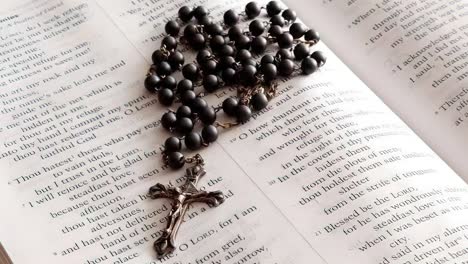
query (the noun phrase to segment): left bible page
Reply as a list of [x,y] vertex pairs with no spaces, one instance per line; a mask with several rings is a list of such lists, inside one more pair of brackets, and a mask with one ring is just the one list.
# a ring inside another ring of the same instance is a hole
[[[217,160],[207,165],[208,174],[201,184],[209,190],[224,190],[229,204],[212,210],[204,206],[195,206],[189,213],[182,229],[191,231],[179,234],[177,253],[157,261],[151,248],[154,240],[161,234],[169,208],[169,202],[153,202],[146,198],[147,189],[156,182],[180,184],[180,172],[167,172],[161,163],[159,146],[166,137],[160,128],[159,119],[163,110],[156,103],[156,98],[144,91],[142,81],[149,64],[95,1],[26,1],[16,8],[0,13],[0,121],[0,166],[2,173],[0,180],[0,209],[1,215],[0,240],[14,263],[202,263],[208,263],[212,254],[222,254],[225,259],[234,258],[247,261],[256,256],[269,263],[324,263],[293,228],[282,214],[262,193],[249,179],[235,163],[215,145],[205,155],[207,160]],[[271,233],[271,226],[277,226],[282,228]],[[288,251],[281,250],[286,243]],[[266,218],[269,225],[262,225]]]

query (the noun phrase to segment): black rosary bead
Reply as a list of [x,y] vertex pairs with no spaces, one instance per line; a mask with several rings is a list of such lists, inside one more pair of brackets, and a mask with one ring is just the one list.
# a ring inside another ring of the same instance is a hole
[[178,12],[178,16],[183,22],[187,22],[191,20],[193,16],[192,10],[191,8],[187,6],[184,6],[180,8]]
[[170,131],[171,130],[175,128],[177,120],[176,114],[173,112],[172,111],[164,113],[161,119],[161,125],[166,129]]
[[175,137],[168,137],[164,144],[165,151],[168,153],[173,152],[177,152],[181,150],[182,146],[182,144],[179,138]]
[[172,105],[173,102],[175,98],[174,94],[172,90],[168,88],[163,88],[159,90],[158,95],[159,102],[163,105],[168,106]]
[[249,121],[252,115],[252,111],[251,110],[248,106],[244,105],[241,104],[236,107],[235,114],[239,123],[244,123]]
[[296,60],[301,60],[309,56],[310,54],[310,50],[309,46],[303,43],[299,43],[301,44],[296,45],[294,49],[294,55]]
[[318,64],[319,67],[321,67],[326,63],[327,59],[326,55],[322,52],[320,51],[316,51],[312,53],[311,58],[315,59]]
[[210,46],[211,48],[215,53],[219,51],[226,43],[224,37],[220,35],[215,35],[217,36],[212,37],[210,41]]
[[318,42],[320,40],[320,36],[318,32],[312,29],[310,29],[305,33],[304,38],[307,41],[313,41]]
[[231,85],[235,83],[236,73],[236,71],[232,68],[227,68],[222,71],[222,79],[227,85]]
[[168,60],[169,64],[170,64],[173,71],[180,69],[184,64],[185,60],[184,56],[181,52],[177,51],[174,51],[169,55]]
[[252,40],[251,47],[252,52],[256,54],[260,54],[264,52],[266,50],[268,42],[267,41],[265,37],[261,36],[257,36]]
[[204,142],[204,143],[208,144],[216,141],[218,137],[218,130],[215,126],[211,125],[206,125],[202,130],[201,135]]
[[303,73],[307,75],[314,73],[318,68],[318,64],[315,59],[309,57],[302,59],[301,68]]
[[280,2],[275,1],[271,1],[267,4],[266,8],[268,15],[269,16],[271,17],[278,14],[282,11],[282,9],[279,3]]
[[265,108],[268,104],[268,100],[267,96],[263,93],[255,93],[257,94],[253,95],[251,101],[252,107],[255,111],[259,111]]
[[223,45],[219,50],[219,55],[222,56],[233,56],[235,55],[235,51],[233,47],[227,44]]
[[301,23],[293,23],[290,27],[289,31],[291,35],[292,35],[294,39],[298,39],[302,37],[307,32],[307,28]]
[[211,23],[205,27],[205,30],[210,36],[221,35],[223,34],[223,29],[221,25],[215,23]]
[[160,85],[160,81],[161,81],[160,77],[154,74],[152,74],[147,76],[144,82],[144,85],[147,90],[153,93],[154,93],[159,90]]
[[230,40],[233,41],[237,41],[238,38],[242,36],[243,36],[243,31],[241,27],[239,26],[232,26],[228,31],[228,35]]
[[176,117],[179,119],[185,117],[190,118],[192,114],[191,108],[185,105],[180,105],[182,106],[179,106],[176,112]]
[[199,33],[197,27],[194,25],[190,24],[185,27],[184,32],[183,34],[185,39],[188,41],[190,41],[193,37],[194,36],[198,33]]
[[178,94],[182,94],[184,92],[188,90],[192,90],[194,89],[192,80],[187,79],[182,79],[182,80],[178,82],[177,87],[177,92]]
[[215,110],[211,107],[208,106],[204,108],[198,113],[198,116],[200,120],[203,124],[208,125],[213,124],[216,120],[217,115],[216,114]]
[[161,87],[166,88],[170,88],[168,89],[174,90],[176,88],[177,84],[177,80],[172,76],[167,76],[161,80]]
[[218,63],[218,70],[222,71],[227,68],[232,68],[236,62],[236,60],[231,56],[225,56],[221,57]]
[[237,60],[241,62],[241,64],[244,60],[245,61],[249,59],[252,59],[252,54],[246,49],[242,49],[238,51],[236,56]]
[[189,106],[191,106],[191,105],[196,98],[196,95],[194,91],[190,90],[185,90],[187,91],[182,92],[180,96],[180,101],[181,99],[182,104]]
[[196,81],[198,79],[199,75],[199,69],[197,65],[193,63],[188,63],[190,64],[186,64],[182,69],[182,73],[184,77],[184,78],[188,79],[192,81]]
[[191,46],[196,50],[200,50],[204,48],[205,47],[205,43],[206,41],[204,35],[200,33],[196,33],[191,39],[190,42]]
[[283,49],[288,49],[292,47],[294,40],[293,36],[289,33],[287,32],[285,32],[283,33],[277,37],[277,42],[280,48]]
[[246,5],[245,10],[245,12],[248,18],[251,19],[252,19],[256,17],[260,14],[261,10],[261,8],[258,4],[257,2],[250,2]]
[[255,66],[249,65],[245,65],[241,71],[240,71],[239,75],[241,83],[242,84],[245,86],[250,86],[255,84],[257,79],[256,76],[257,70]]
[[212,58],[212,55],[210,51],[206,49],[202,49],[204,50],[200,50],[197,54],[196,59],[199,64],[201,64],[208,60]]
[[202,139],[200,135],[198,133],[194,132],[189,132],[185,137],[185,144],[188,149],[193,150],[197,150],[201,148],[202,144]]
[[158,64],[163,61],[167,60],[167,56],[166,55],[163,51],[158,49],[159,50],[154,51],[152,55],[152,58],[153,64],[157,65]]
[[217,62],[213,59],[211,59],[206,61],[201,65],[202,67],[203,73],[204,75],[211,74],[215,74],[217,70]]
[[283,11],[282,16],[286,21],[290,22],[294,22],[297,18],[297,16],[296,12],[290,9],[287,9]]
[[208,15],[208,11],[205,7],[201,6],[199,6],[194,9],[193,14],[197,20],[200,19],[205,16]]
[[203,80],[203,86],[206,91],[210,93],[216,91],[219,87],[219,81],[217,76],[212,74],[208,74],[210,75],[206,75]]
[[283,30],[282,27],[281,27],[277,25],[272,25],[269,30],[268,32],[270,36],[277,38],[282,34],[283,34]]
[[262,21],[258,20],[253,20],[249,25],[249,30],[253,36],[258,36],[262,34],[265,30],[265,26]]
[[193,113],[198,113],[204,109],[204,108],[208,106],[207,102],[203,99],[198,97],[194,99],[191,104],[191,108]]
[[239,20],[239,16],[234,10],[230,9],[224,13],[224,23],[229,26],[233,26],[237,24]]
[[291,52],[289,51],[291,50],[285,49],[281,49],[277,52],[276,57],[277,59],[278,57],[278,60],[291,59],[291,60],[294,59],[294,58]]
[[213,24],[213,20],[212,19],[209,15],[206,15],[204,16],[199,19],[197,19],[197,20],[199,24],[204,26],[205,27],[209,26],[209,25]]
[[248,59],[242,62],[242,66],[244,66],[244,67],[249,65],[255,67],[257,67],[257,62],[253,59]]
[[292,60],[288,59],[283,59],[279,64],[278,66],[278,70],[279,74],[286,77],[291,75],[294,71],[294,64]]
[[271,25],[276,25],[282,27],[285,25],[285,19],[280,15],[279,14],[272,16],[272,18],[270,20]]
[[251,44],[251,38],[245,35],[243,35],[239,37],[238,38],[235,42],[235,45],[238,50],[241,49],[249,49]]
[[167,37],[164,37],[161,43],[161,46],[168,50],[175,50],[177,47],[177,41],[174,37],[170,36],[165,36]]
[[192,131],[194,126],[193,122],[190,118],[184,117],[177,119],[175,128],[177,132],[178,132],[184,135]]
[[178,35],[180,30],[180,26],[177,22],[177,21],[172,20],[168,22],[167,22],[165,26],[165,30],[167,34],[172,36],[176,36]]
[[272,63],[266,63],[261,66],[261,71],[264,77],[264,79],[266,82],[270,82],[276,79],[277,75],[277,66]]
[[185,158],[183,154],[179,152],[172,152],[167,154],[167,163],[169,167],[175,170],[182,168],[185,164]]
[[263,56],[260,62],[260,63],[262,66],[266,64],[274,63],[275,62],[275,58],[271,55],[269,54],[267,54]]
[[233,116],[235,115],[238,104],[238,100],[234,98],[230,97],[230,98],[225,99],[222,104],[222,108],[225,113],[229,116]]
[[156,65],[156,71],[158,75],[162,77],[170,75],[172,73],[172,69],[170,64],[166,61],[163,61]]

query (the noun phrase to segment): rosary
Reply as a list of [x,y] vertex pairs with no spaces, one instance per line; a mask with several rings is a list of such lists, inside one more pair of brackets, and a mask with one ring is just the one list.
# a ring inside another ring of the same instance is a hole
[[[297,18],[296,12],[290,9],[283,10],[279,2],[271,1],[264,8],[254,1],[247,4],[244,12],[238,14],[232,9],[224,12],[223,23],[215,24],[206,7],[200,6],[193,9],[185,5],[178,12],[178,18],[167,22],[165,28],[166,34],[161,43],[161,47],[152,54],[152,63],[144,83],[146,89],[157,94],[160,103],[168,107],[175,103],[181,103],[176,111],[170,110],[161,117],[161,126],[175,134],[164,141],[163,162],[174,170],[183,168],[187,163],[192,165],[186,169],[186,181],[181,187],[168,187],[159,183],[149,188],[149,197],[153,199],[164,198],[172,200],[172,207],[168,217],[167,227],[153,245],[159,259],[176,250],[175,238],[187,210],[191,203],[202,202],[213,208],[224,202],[222,191],[209,192],[196,189],[197,182],[205,173],[204,167],[205,162],[199,153],[191,157],[186,157],[181,153],[183,144],[189,151],[196,151],[216,141],[219,133],[217,129],[227,129],[248,122],[254,112],[263,110],[277,93],[277,80],[301,74],[308,75],[313,73],[325,64],[326,56],[320,51],[311,52],[311,48],[320,40],[319,34],[313,29],[307,29],[303,24],[295,22]],[[230,96],[217,106],[210,106],[203,98],[205,94],[217,91],[224,87],[233,87],[237,91],[236,96]],[[184,54],[177,50],[178,44],[197,51],[196,61],[185,64]],[[234,121],[228,122],[216,121],[220,110]],[[280,48],[276,54],[265,54],[269,45]],[[177,81],[171,74],[181,70],[184,79]],[[197,126],[202,127],[200,133],[194,131]],[[267,14],[260,19],[263,8]],[[203,91],[195,92],[199,87],[203,87]]]

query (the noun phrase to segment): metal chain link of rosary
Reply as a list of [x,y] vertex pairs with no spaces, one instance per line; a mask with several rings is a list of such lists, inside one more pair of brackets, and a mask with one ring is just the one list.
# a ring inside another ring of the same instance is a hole
[[[226,129],[248,122],[255,111],[261,111],[277,93],[277,83],[280,78],[288,78],[300,74],[308,75],[314,73],[326,63],[326,57],[322,51],[311,52],[311,47],[320,41],[319,33],[312,29],[308,29],[301,23],[295,22],[297,18],[295,11],[282,8],[278,2],[272,0],[264,8],[255,2],[250,2],[240,14],[231,9],[224,13],[224,25],[215,23],[205,7],[199,6],[193,9],[186,6],[180,8],[177,19],[167,22],[165,30],[168,35],[163,38],[160,48],[152,54],[152,63],[144,83],[147,90],[158,95],[159,102],[165,106],[170,106],[174,103],[182,103],[175,112],[171,110],[162,116],[161,125],[167,130],[177,134],[168,138],[164,143],[163,160],[171,169],[179,169],[188,163],[194,164],[186,172],[187,181],[183,186],[167,188],[160,184],[150,187],[150,197],[154,199],[162,197],[172,199],[173,203],[167,227],[162,236],[155,242],[154,247],[159,257],[163,257],[175,250],[174,240],[188,205],[193,202],[204,202],[214,207],[225,201],[221,192],[213,192],[197,191],[196,186],[198,178],[204,175],[204,161],[199,154],[188,158],[181,154],[183,143],[187,149],[194,151],[207,147],[218,139],[218,128]],[[236,96],[227,98],[218,106],[212,107],[202,98],[207,93],[212,93],[224,87],[233,87],[238,92]],[[181,44],[197,51],[196,62],[185,64],[185,57],[177,48]],[[234,119],[232,122],[219,122],[216,117],[221,109],[225,115]],[[280,48],[275,55],[265,54],[268,45],[276,45]],[[181,70],[184,79],[177,81],[171,74]],[[193,131],[198,121],[203,127],[200,133]],[[269,21],[260,18],[262,10],[266,10]],[[249,21],[248,30],[244,30],[240,23]],[[203,91],[195,93],[197,87],[203,87]]]

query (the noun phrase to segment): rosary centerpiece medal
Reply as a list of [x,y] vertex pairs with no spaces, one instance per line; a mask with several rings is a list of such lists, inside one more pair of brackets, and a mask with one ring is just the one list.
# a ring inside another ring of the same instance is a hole
[[[223,22],[215,23],[205,7],[199,6],[193,9],[186,6],[180,8],[177,19],[168,21],[165,27],[167,35],[162,40],[161,47],[152,54],[152,63],[144,83],[147,90],[152,93],[156,93],[161,104],[168,107],[179,103],[177,110],[170,110],[161,117],[161,126],[175,135],[168,138],[164,143],[163,160],[169,167],[175,170],[180,169],[189,164],[185,176],[185,183],[179,187],[167,187],[159,183],[150,188],[149,195],[152,199],[165,198],[172,200],[172,208],[168,216],[167,226],[160,238],[155,241],[154,247],[159,259],[176,250],[175,239],[189,205],[196,202],[203,202],[214,208],[225,201],[221,191],[208,192],[198,190],[196,185],[205,172],[204,168],[205,162],[199,153],[189,158],[182,154],[183,144],[189,151],[199,151],[202,147],[207,147],[218,139],[220,129],[228,129],[248,122],[254,113],[266,108],[270,100],[277,95],[278,81],[288,79],[298,75],[309,75],[315,72],[326,63],[327,58],[322,51],[311,51],[312,47],[320,41],[319,33],[296,21],[296,13],[290,9],[283,9],[277,1],[271,1],[264,8],[255,2],[248,3],[241,14],[229,9],[224,13]],[[217,105],[211,107],[203,97],[226,87],[236,88],[236,95],[229,96]],[[197,52],[196,61],[185,63],[185,56],[177,49],[181,44]],[[228,123],[216,120],[221,110],[227,118],[233,118]],[[184,78],[178,81],[171,75],[180,70]],[[275,47],[278,51],[270,53],[271,47]],[[195,131],[199,124],[201,128],[200,132]]]

